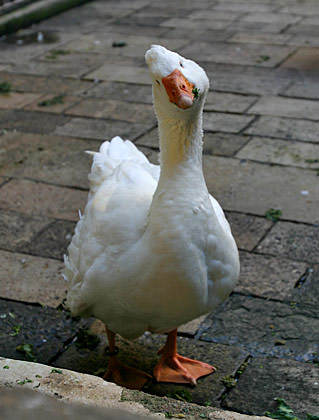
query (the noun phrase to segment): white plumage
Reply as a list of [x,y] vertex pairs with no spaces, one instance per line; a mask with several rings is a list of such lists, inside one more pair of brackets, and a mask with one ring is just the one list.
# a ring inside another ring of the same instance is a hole
[[[67,304],[74,315],[93,315],[105,322],[110,330],[128,338],[138,337],[146,330],[154,332],[167,332],[192,319],[212,310],[229,295],[237,280],[239,269],[238,251],[222,209],[214,198],[208,193],[202,171],[202,110],[208,88],[208,80],[205,73],[197,64],[159,46],[154,46],[145,54],[152,80],[155,110],[159,121],[160,157],[161,167],[154,165],[129,141],[117,137],[101,145],[100,151],[94,154],[90,179],[90,192],[85,210],[78,223],[65,260],[67,278],[69,282]],[[196,87],[199,94],[190,108],[183,110],[170,101],[161,81],[176,68]]]

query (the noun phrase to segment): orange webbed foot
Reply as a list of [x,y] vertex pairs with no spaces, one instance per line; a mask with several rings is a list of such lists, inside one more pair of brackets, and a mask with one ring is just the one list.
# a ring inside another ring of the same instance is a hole
[[184,383],[194,385],[196,385],[196,380],[201,377],[208,375],[214,372],[215,368],[209,364],[188,358],[176,354],[175,356],[167,357],[163,355],[159,362],[154,369],[154,376],[158,382],[163,382]]
[[116,383],[117,385],[125,387],[130,389],[134,389],[141,390],[147,381],[152,378],[149,374],[137,369],[126,365],[121,362],[115,357],[111,357],[109,361],[108,367],[106,372],[103,377],[107,381]]
[[196,385],[196,380],[201,377],[213,373],[216,369],[212,366],[206,363],[181,356],[177,352],[177,329],[168,334],[166,345],[158,353],[163,355],[154,369],[153,374],[155,378],[159,382],[163,382],[184,383]]

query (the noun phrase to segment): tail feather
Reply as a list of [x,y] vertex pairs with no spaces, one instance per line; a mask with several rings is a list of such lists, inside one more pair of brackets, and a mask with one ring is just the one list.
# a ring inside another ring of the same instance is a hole
[[87,153],[94,155],[91,171],[89,175],[89,178],[91,190],[98,186],[113,173],[114,169],[124,161],[134,161],[143,164],[149,164],[148,160],[142,152],[140,152],[132,142],[128,140],[123,140],[118,136],[113,138],[110,142],[108,141],[104,142],[100,147],[99,152],[92,152],[88,151]]

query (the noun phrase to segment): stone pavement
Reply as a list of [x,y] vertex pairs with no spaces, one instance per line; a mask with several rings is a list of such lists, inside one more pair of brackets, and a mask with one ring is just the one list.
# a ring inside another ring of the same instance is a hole
[[[121,398],[157,408],[150,411],[195,418],[211,418],[206,406],[259,416],[276,408],[275,398],[284,398],[302,420],[308,413],[319,415],[319,204],[319,5],[317,0],[189,0],[153,2],[149,0],[96,0],[58,15],[31,28],[0,39],[0,356],[41,363],[59,368],[101,376],[107,364],[106,339],[99,321],[72,319],[61,307],[66,287],[61,277],[62,257],[70,240],[78,215],[86,202],[90,159],[83,151],[97,149],[102,140],[118,135],[132,140],[153,162],[157,162],[158,146],[150,83],[144,61],[144,53],[151,43],[159,43],[199,62],[207,71],[212,84],[205,110],[204,168],[208,187],[225,209],[240,250],[242,275],[234,293],[216,312],[180,328],[179,346],[183,355],[201,357],[217,367],[216,373],[200,380],[196,388],[165,384],[148,383],[142,393],[123,391]],[[156,351],[165,337],[146,334],[134,343],[120,340],[121,358],[150,372],[157,358]],[[9,384],[2,376],[10,374],[1,367],[0,384]],[[44,42],[37,42],[37,32],[43,32]]]

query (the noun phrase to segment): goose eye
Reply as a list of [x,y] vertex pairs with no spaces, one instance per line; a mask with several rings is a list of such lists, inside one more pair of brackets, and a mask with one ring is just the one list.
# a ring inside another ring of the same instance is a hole
[[182,62],[180,62],[180,67],[184,68],[184,64],[183,66]]
[[159,86],[160,84],[159,80],[156,80],[156,82]]

